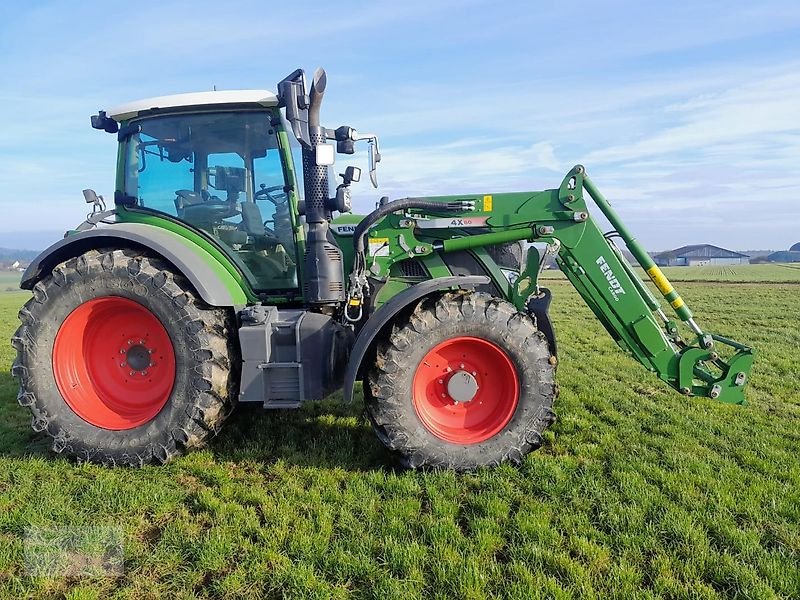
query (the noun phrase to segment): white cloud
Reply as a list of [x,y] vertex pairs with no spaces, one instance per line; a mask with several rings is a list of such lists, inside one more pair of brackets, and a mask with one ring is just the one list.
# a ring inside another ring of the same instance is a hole
[[[357,207],[369,210],[380,193],[392,196],[553,188],[573,163],[584,162],[598,185],[652,246],[667,247],[670,242],[715,241],[736,247],[745,232],[757,242],[782,247],[796,238],[800,215],[796,174],[800,155],[800,63],[796,62],[800,4],[780,1],[751,5],[731,3],[723,11],[704,3],[564,2],[554,6],[525,3],[449,2],[373,3],[369,5],[317,3],[282,8],[232,0],[221,14],[215,5],[198,0],[191,14],[179,3],[162,2],[130,12],[115,6],[76,5],[70,9],[70,28],[63,28],[65,5],[53,2],[14,12],[0,20],[0,48],[7,85],[0,93],[0,206],[13,208],[0,228],[19,228],[42,219],[47,228],[73,224],[65,216],[86,186],[108,195],[113,183],[114,139],[88,128],[88,115],[100,107],[140,97],[200,89],[269,86],[298,64],[326,63],[330,73],[324,118],[333,126],[344,123],[382,135],[381,190],[376,194],[363,182],[355,191]],[[782,221],[771,225],[752,216],[777,197]]]
[[587,155],[587,161],[600,163],[638,160],[652,156],[697,150],[711,154],[727,143],[740,144],[754,137],[756,141],[771,134],[782,134],[787,137],[800,136],[800,73],[793,71],[779,76],[761,79],[743,84],[728,90],[689,99],[680,105],[669,106],[670,112],[678,116],[680,123],[628,144],[617,145],[595,151]]

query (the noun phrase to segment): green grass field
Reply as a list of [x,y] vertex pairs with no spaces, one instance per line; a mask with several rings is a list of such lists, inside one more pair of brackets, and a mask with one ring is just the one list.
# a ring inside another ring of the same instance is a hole
[[[683,267],[665,267],[661,269],[669,279],[674,282],[743,283],[800,283],[800,263],[791,264],[771,263],[769,264],[718,265]],[[543,275],[544,279],[565,279],[563,273],[556,269],[544,271]],[[643,279],[648,280],[642,269],[637,267],[637,271]]]
[[800,283],[800,264],[792,264],[772,263],[770,264],[748,264],[724,266],[718,265],[683,267],[667,267],[662,269],[668,277],[674,281],[747,282]]
[[19,291],[19,284],[21,277],[21,273],[17,272],[4,271],[0,271],[0,294]]
[[[1,597],[137,598],[241,597],[334,598],[800,598],[800,363],[800,287],[776,283],[684,283],[677,287],[707,329],[754,345],[759,351],[745,407],[679,396],[619,351],[566,281],[553,280],[553,315],[560,347],[558,422],[547,432],[545,447],[528,457],[521,468],[506,467],[470,474],[396,472],[362,417],[360,405],[342,406],[330,401],[293,412],[238,411],[209,449],[186,456],[167,466],[133,470],[74,465],[49,453],[47,441],[30,430],[28,414],[15,403],[16,383],[8,374],[13,349],[0,342],[0,593]],[[23,569],[25,528],[93,524],[116,526],[124,530],[124,576],[112,578],[29,578]],[[8,340],[16,326],[16,311],[25,294],[0,295],[0,338]],[[766,273],[747,270],[755,281],[768,281],[790,269]]]

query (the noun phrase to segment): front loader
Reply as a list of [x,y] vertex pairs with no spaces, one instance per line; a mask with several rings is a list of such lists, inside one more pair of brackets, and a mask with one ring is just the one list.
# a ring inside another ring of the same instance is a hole
[[[33,413],[32,427],[53,437],[53,450],[82,460],[133,466],[168,460],[214,435],[237,403],[256,403],[268,409],[292,409],[341,389],[344,401],[352,401],[356,384],[362,383],[366,414],[381,442],[407,467],[440,467],[464,470],[507,462],[518,463],[541,444],[543,431],[555,418],[557,345],[548,310],[552,297],[538,279],[548,254],[555,255],[559,267],[619,346],[679,393],[741,404],[755,352],[749,347],[703,330],[681,297],[621,221],[581,166],[573,167],[558,187],[544,191],[382,199],[369,215],[351,215],[350,185],[360,179],[360,169],[347,166],[336,186],[331,166],[337,153],[349,156],[362,141],[369,145],[370,179],[377,187],[378,137],[344,126],[329,130],[319,120],[327,76],[318,69],[308,90],[304,73],[299,69],[278,83],[277,93],[259,90],[194,93],[147,99],[93,116],[92,127],[117,135],[118,153],[114,208],[90,190],[83,192],[93,214],[31,263],[21,283],[33,296],[20,311],[21,326],[11,340],[18,353],[12,372],[20,380],[19,402]],[[678,317],[671,319],[620,249],[627,248]],[[604,234],[589,213],[591,201],[613,228]]]

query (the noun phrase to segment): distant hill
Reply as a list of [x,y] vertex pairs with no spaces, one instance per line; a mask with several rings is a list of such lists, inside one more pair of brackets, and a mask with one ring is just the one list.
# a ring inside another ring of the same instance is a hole
[[0,262],[14,262],[12,261],[28,262],[34,259],[40,252],[36,250],[21,250],[4,248],[0,248]]
[[38,253],[64,237],[64,230],[43,230],[41,231],[0,231],[0,247],[4,248],[17,249],[24,251],[35,251]]

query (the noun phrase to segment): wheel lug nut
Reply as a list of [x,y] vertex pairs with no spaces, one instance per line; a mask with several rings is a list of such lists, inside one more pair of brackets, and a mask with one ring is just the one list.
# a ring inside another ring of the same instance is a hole
[[135,376],[135,372],[134,371],[130,371],[129,375],[131,376]]
[[460,365],[460,369],[464,369],[465,367],[465,366],[462,362]]
[[477,376],[477,372],[475,371],[474,370],[471,374],[474,376]]
[[125,362],[121,362],[120,364],[121,365],[119,366],[124,368],[126,365],[126,363]]
[[150,355],[151,354],[153,353],[153,349],[147,349],[147,351]]
[[443,384],[444,383],[443,379],[439,379],[438,382],[439,384]]
[[451,369],[449,366],[446,368],[446,372],[448,372],[448,373],[452,371],[452,367]]
[[444,398],[446,398],[446,394],[444,393],[443,393],[440,395]]

